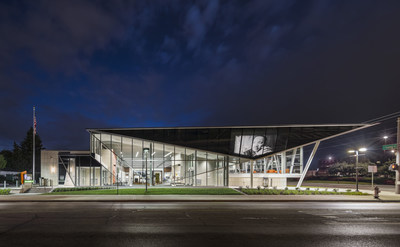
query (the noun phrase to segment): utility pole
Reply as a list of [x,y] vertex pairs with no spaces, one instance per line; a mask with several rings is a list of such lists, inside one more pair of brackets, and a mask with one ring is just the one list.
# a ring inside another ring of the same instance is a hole
[[33,166],[32,164],[33,169],[31,170],[33,170],[32,175],[33,180],[33,184],[35,184],[35,143],[36,127],[36,122],[35,109],[35,105],[33,108],[33,142],[32,149],[33,153],[32,160]]
[[[396,160],[396,164],[399,165],[400,161],[400,117],[398,117],[397,120],[397,145]],[[400,169],[399,167],[396,171],[395,189],[395,193],[398,194],[400,194]]]

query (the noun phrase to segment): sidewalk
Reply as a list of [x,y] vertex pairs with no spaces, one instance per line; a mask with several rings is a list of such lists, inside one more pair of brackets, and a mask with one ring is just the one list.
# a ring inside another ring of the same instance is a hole
[[[400,195],[388,192],[382,192],[379,200],[374,199],[372,195],[364,196],[332,195],[52,195],[30,194],[16,194],[14,195],[0,196],[0,203],[5,202],[400,202]],[[372,191],[361,191],[369,193]]]

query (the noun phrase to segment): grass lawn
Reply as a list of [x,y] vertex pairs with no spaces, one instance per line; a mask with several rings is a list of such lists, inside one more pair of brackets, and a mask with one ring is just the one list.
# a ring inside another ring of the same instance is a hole
[[[241,195],[241,193],[229,188],[149,188],[147,194],[144,188],[129,188],[127,189],[119,189],[118,192],[119,195]],[[117,195],[117,189],[105,189],[103,190],[83,190],[75,191],[53,192],[45,195]]]
[[370,195],[367,193],[357,192],[353,191],[343,192],[330,191],[326,191],[298,190],[291,190],[271,189],[259,189],[261,190],[255,189],[242,189],[242,192],[246,193],[248,195],[363,195],[361,196]]
[[[356,184],[356,182],[350,181],[337,181],[321,180],[304,180],[303,183],[315,183],[332,184]],[[365,185],[369,185],[372,183],[368,182],[359,182],[359,184]]]

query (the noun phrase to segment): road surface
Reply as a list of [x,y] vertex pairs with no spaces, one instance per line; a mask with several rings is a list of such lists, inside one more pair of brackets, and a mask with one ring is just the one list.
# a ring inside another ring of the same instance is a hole
[[162,203],[100,202],[19,202],[15,203],[0,202],[0,246],[149,246],[326,246],[400,246],[400,203],[349,203],[327,202],[216,202],[212,203],[180,202]]

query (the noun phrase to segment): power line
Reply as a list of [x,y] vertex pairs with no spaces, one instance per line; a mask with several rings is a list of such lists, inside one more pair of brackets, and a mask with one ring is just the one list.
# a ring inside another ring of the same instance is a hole
[[392,118],[399,117],[400,115],[400,111],[396,112],[383,116],[369,120],[368,120],[362,123],[373,123],[381,121],[385,121]]

